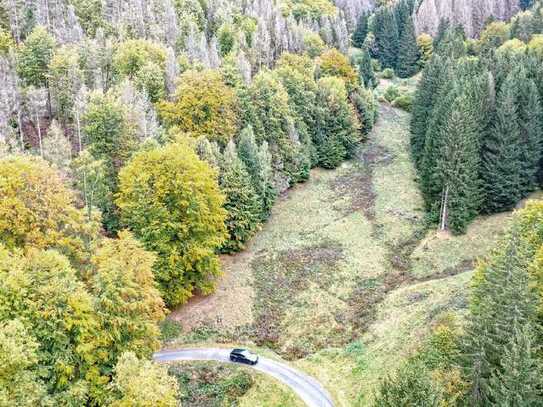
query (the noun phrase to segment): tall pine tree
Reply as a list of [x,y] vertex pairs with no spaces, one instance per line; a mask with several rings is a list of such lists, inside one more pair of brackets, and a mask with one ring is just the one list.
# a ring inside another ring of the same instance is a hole
[[389,7],[382,7],[376,11],[374,18],[374,32],[376,44],[378,52],[378,57],[383,67],[395,69],[396,67],[399,44],[399,36],[398,25],[393,10]]
[[522,193],[524,195],[535,190],[537,186],[537,177],[540,164],[543,139],[543,129],[541,121],[542,113],[542,109],[536,85],[533,80],[528,79],[524,69],[518,69],[515,74],[519,85],[518,89],[517,100],[520,133],[521,161],[522,166],[520,177],[522,185]]
[[477,113],[472,110],[472,106],[467,95],[463,94],[454,101],[449,115],[442,130],[440,151],[436,166],[437,176],[441,184],[440,223],[442,229],[449,228],[455,233],[463,233],[468,223],[477,215],[481,199],[481,194],[478,176],[480,161],[479,153]]
[[273,176],[271,155],[268,150],[268,145],[264,141],[260,147],[256,144],[255,137],[251,127],[248,127],[242,131],[239,138],[238,145],[238,155],[245,165],[250,176],[255,191],[258,195],[261,209],[260,220],[264,221],[268,218],[276,196],[276,192],[273,183]]
[[437,100],[438,91],[447,80],[448,75],[449,65],[441,55],[434,55],[430,62],[424,70],[419,84],[416,91],[413,103],[410,127],[411,136],[410,141],[412,157],[416,166],[420,171],[420,163],[423,157],[426,133],[430,122],[433,116],[433,111],[435,107]]
[[253,187],[250,176],[244,163],[239,159],[234,142],[231,140],[225,148],[220,179],[220,186],[222,191],[226,197],[224,207],[227,211],[227,216],[225,221],[229,237],[221,248],[223,252],[232,252],[242,250],[246,241],[254,234],[259,224],[261,213],[258,196]]
[[399,41],[399,47],[396,72],[399,77],[406,78],[414,75],[418,70],[418,66],[419,52],[416,40],[414,24],[411,15],[407,14],[404,19],[402,32]]
[[466,330],[464,348],[466,373],[471,385],[469,405],[480,406],[496,405],[496,399],[497,385],[513,386],[513,381],[519,379],[506,370],[514,363],[527,363],[515,359],[513,345],[522,341],[516,337],[518,331],[528,329],[535,312],[535,296],[530,287],[527,269],[534,252],[526,243],[517,224],[515,224],[510,232],[487,261],[481,263],[476,272],[470,305],[470,313]]
[[368,32],[368,17],[369,19],[368,13],[364,12],[359,16],[354,33],[352,35],[352,43],[354,47],[361,48],[363,47],[366,36]]
[[377,85],[377,80],[374,73],[371,61],[371,57],[367,48],[363,46],[361,53],[356,60],[356,64],[358,69],[360,80],[366,88],[375,88]]
[[497,109],[495,123],[489,135],[484,139],[482,155],[483,164],[481,174],[483,179],[485,194],[485,200],[484,209],[490,213],[507,210],[513,207],[522,195],[521,171],[523,166],[522,159],[522,150],[518,111],[516,103],[516,94],[518,83],[514,75],[509,75],[500,90],[497,100]]

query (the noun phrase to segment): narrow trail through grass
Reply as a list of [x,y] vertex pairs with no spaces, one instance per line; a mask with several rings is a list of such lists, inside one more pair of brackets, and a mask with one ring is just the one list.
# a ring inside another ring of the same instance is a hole
[[[442,312],[461,312],[465,309],[467,285],[474,260],[488,250],[505,227],[508,214],[477,219],[464,236],[457,237],[425,230],[422,201],[415,179],[415,173],[409,157],[408,114],[382,103],[378,123],[355,158],[333,171],[314,169],[307,183],[296,186],[277,201],[270,220],[250,243],[244,252],[222,258],[225,274],[216,292],[212,296],[193,298],[188,304],[172,313],[171,318],[180,322],[186,330],[176,343],[242,343],[269,350],[315,377],[329,390],[338,406],[363,406],[368,404],[375,384],[381,376],[391,371],[413,349]],[[273,387],[272,394],[260,395],[266,379],[261,377],[240,400],[241,405],[249,405],[260,397],[267,400],[267,407],[285,405],[278,401],[289,397]]]

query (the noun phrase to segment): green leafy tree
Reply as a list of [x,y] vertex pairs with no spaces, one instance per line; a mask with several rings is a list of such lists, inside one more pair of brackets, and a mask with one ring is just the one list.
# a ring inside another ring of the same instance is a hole
[[76,263],[85,262],[89,254],[87,244],[96,238],[98,231],[98,226],[95,221],[87,222],[82,211],[76,208],[74,204],[74,195],[65,185],[59,173],[40,158],[25,156],[14,156],[0,160],[0,241],[9,249],[22,248],[56,249],[70,257]]
[[48,403],[46,389],[39,376],[38,367],[38,349],[39,345],[22,323],[18,319],[0,321],[0,406],[13,406],[30,407]]
[[26,39],[22,46],[19,47],[17,55],[17,71],[24,84],[28,86],[43,87],[47,86],[48,70],[55,46],[55,39],[48,33],[46,28],[42,26],[36,26]]
[[88,220],[93,219],[93,213],[94,209],[106,206],[109,198],[110,191],[108,181],[106,177],[107,172],[105,164],[103,160],[96,160],[86,148],[72,161],[71,166],[74,181],[74,185],[77,190],[81,192],[86,210]]
[[55,50],[49,64],[49,68],[48,79],[53,99],[59,115],[65,128],[67,127],[68,122],[72,117],[76,96],[83,83],[84,75],[80,65],[77,47],[65,45]]
[[133,352],[127,352],[120,357],[115,369],[115,378],[110,386],[113,392],[113,396],[109,406],[116,407],[148,406],[167,407],[180,407],[178,385],[175,378],[168,375],[166,368],[158,365],[146,360],[140,360]]
[[259,203],[259,197],[255,190],[249,173],[244,163],[238,156],[235,144],[232,140],[226,147],[221,165],[222,169],[220,177],[220,187],[226,198],[224,206],[227,212],[226,222],[229,238],[222,246],[223,252],[230,252],[242,250],[246,241],[253,236],[258,226],[261,215],[261,209]]
[[237,105],[236,96],[233,90],[225,84],[219,71],[211,70],[199,71],[191,70],[181,75],[174,102],[162,102],[159,106],[160,113],[167,125],[176,127],[179,131],[189,133],[196,137],[204,136],[223,145],[227,144],[237,131],[238,125],[236,109]]
[[107,382],[107,377],[101,376],[96,367],[98,356],[96,352],[98,342],[97,335],[98,323],[94,312],[92,299],[82,282],[78,280],[75,270],[71,266],[67,258],[52,250],[46,251],[30,249],[24,258],[17,252],[11,253],[1,248],[0,256],[0,320],[18,319],[33,336],[39,344],[37,355],[40,375],[56,405],[81,405],[88,401],[93,388],[98,388]]
[[139,242],[127,231],[120,231],[118,239],[106,239],[101,242],[92,259],[93,272],[89,282],[90,290],[95,298],[95,307],[99,318],[102,342],[101,346],[107,357],[102,363],[104,373],[110,372],[117,360],[123,352],[128,351],[134,352],[139,357],[150,357],[153,351],[158,350],[160,346],[159,337],[160,333],[158,324],[165,318],[164,304],[159,292],[156,288],[152,268],[155,259],[155,255],[145,250]]
[[219,263],[215,251],[224,241],[226,234],[224,223],[227,212],[223,209],[224,198],[219,189],[215,173],[205,162],[201,161],[192,149],[182,142],[175,142],[160,148],[139,152],[119,174],[120,185],[118,197],[116,202],[121,211],[123,224],[130,228],[147,249],[156,253],[159,258],[154,266],[154,273],[165,302],[171,306],[182,304],[190,297],[196,288],[208,293],[212,290],[215,278],[219,273]]
[[112,93],[105,94],[95,93],[91,98],[83,118],[84,126],[83,131],[89,142],[88,150],[96,160],[102,160],[106,166],[106,178],[108,182],[108,188],[107,199],[96,201],[102,213],[104,225],[108,231],[113,232],[117,231],[119,227],[119,218],[118,211],[114,203],[114,195],[117,190],[117,176],[120,169],[128,160],[137,147],[137,138],[125,119],[125,111],[123,106]]

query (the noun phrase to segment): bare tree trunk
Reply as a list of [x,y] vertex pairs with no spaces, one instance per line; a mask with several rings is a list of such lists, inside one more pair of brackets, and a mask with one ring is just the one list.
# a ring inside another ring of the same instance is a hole
[[447,185],[444,192],[442,200],[442,204],[440,216],[440,230],[446,230],[447,226],[448,208],[448,200],[449,186]]

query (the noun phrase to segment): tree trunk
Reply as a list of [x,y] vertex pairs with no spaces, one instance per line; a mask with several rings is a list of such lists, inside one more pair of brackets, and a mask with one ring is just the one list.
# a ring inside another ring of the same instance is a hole
[[447,226],[448,208],[448,202],[449,186],[447,185],[443,194],[441,209],[440,214],[440,230],[446,230]]

